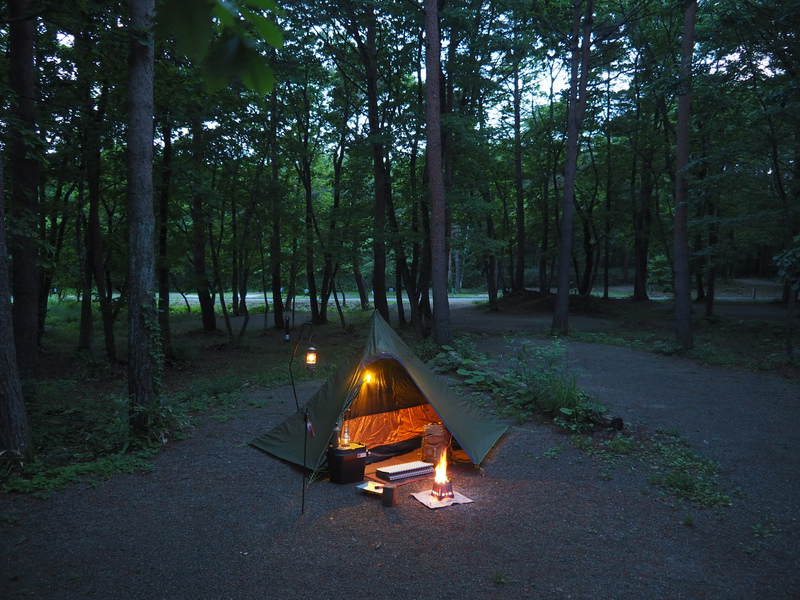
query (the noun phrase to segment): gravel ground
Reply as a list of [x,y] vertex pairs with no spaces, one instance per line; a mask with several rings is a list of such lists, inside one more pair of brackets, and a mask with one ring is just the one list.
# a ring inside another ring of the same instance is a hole
[[[306,488],[304,513],[301,472],[246,445],[293,410],[291,387],[255,393],[253,399],[264,404],[226,420],[204,417],[191,438],[169,446],[155,458],[152,473],[116,477],[92,487],[76,484],[44,501],[22,495],[0,495],[0,598],[215,599],[371,598],[393,600],[521,598],[554,599],[800,599],[800,527],[797,521],[800,384],[766,375],[705,367],[680,359],[601,345],[567,343],[582,387],[613,407],[612,412],[637,428],[680,430],[695,451],[722,464],[721,487],[732,492],[732,506],[715,510],[680,505],[648,484],[646,466],[624,461],[613,467],[576,449],[555,427],[539,424],[513,425],[478,469],[454,475],[453,486],[474,502],[431,511],[409,495],[430,488],[429,480],[400,486],[398,506],[389,508],[351,486],[317,480]],[[511,325],[480,314],[480,327],[496,332]],[[478,349],[494,353],[503,351],[498,337],[480,339]],[[319,384],[300,384],[298,393],[308,398]],[[471,328],[454,313],[454,325]]]

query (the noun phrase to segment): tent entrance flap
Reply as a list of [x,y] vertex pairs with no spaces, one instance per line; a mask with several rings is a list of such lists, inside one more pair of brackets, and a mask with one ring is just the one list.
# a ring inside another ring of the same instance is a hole
[[426,404],[398,410],[362,416],[350,419],[345,419],[344,424],[347,428],[351,440],[363,444],[370,448],[392,444],[413,438],[422,436],[426,425],[440,420],[432,405]]

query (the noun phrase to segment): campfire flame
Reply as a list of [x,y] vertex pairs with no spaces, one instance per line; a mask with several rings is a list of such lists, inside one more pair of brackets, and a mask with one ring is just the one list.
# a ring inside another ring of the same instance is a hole
[[442,454],[435,468],[435,474],[434,483],[430,494],[437,500],[441,501],[455,497],[452,486],[447,477],[447,459],[445,450]]
[[447,473],[447,463],[446,452],[442,452],[441,456],[435,468],[435,475],[434,482],[438,484],[443,484],[448,482]]

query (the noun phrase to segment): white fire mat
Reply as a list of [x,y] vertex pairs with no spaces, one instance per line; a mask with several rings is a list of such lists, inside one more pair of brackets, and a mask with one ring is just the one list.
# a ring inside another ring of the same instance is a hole
[[454,494],[455,498],[447,498],[439,500],[431,495],[431,490],[413,493],[411,495],[423,504],[429,508],[434,509],[445,507],[455,504],[462,504],[471,503],[474,501],[455,491]]

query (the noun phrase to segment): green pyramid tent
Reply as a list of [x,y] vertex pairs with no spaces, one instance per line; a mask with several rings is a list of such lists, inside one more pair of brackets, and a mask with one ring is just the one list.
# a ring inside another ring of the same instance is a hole
[[305,460],[307,468],[318,469],[326,462],[326,451],[335,426],[347,427],[352,441],[365,444],[369,450],[401,445],[421,436],[425,425],[434,422],[442,422],[475,465],[480,463],[507,427],[457,395],[420,360],[376,311],[370,321],[368,334],[363,348],[351,354],[308,402],[305,407],[315,432],[304,441],[304,414],[300,412],[293,414],[270,431],[251,442],[253,446],[277,457],[302,466]]

